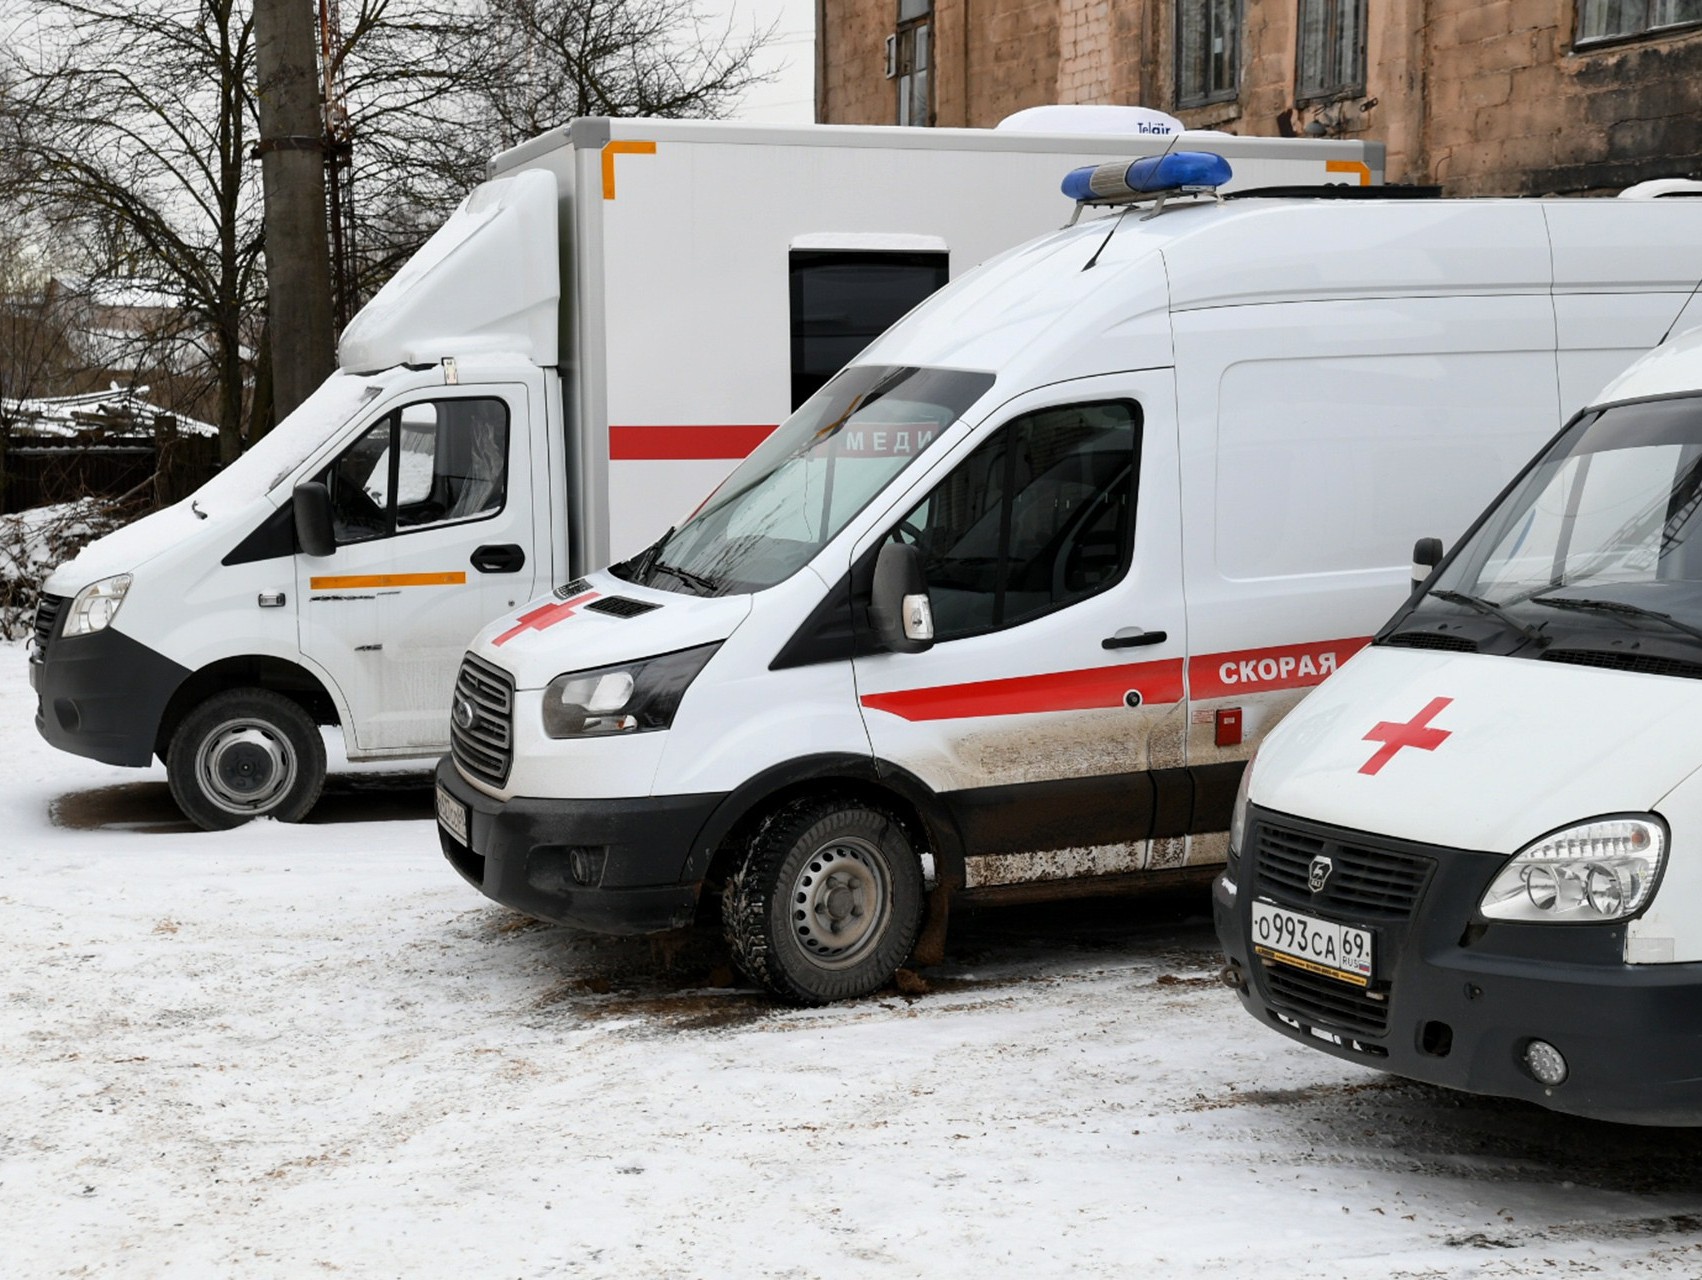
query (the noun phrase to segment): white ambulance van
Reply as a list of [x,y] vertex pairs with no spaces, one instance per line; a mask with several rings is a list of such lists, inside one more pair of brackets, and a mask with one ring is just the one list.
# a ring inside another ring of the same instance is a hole
[[[440,839],[449,862],[487,896],[538,917],[604,931],[656,931],[690,920],[706,883],[720,887],[724,928],[749,976],[792,1001],[824,1001],[876,989],[912,951],[930,889],[932,944],[952,894],[982,901],[1114,891],[1221,862],[1242,761],[1275,722],[1354,652],[1406,594],[1414,536],[1464,523],[1591,392],[1701,306],[1702,208],[1690,202],[1364,199],[1174,199],[1086,220],[1016,249],[936,294],[875,343],[765,441],[691,518],[636,557],[575,579],[481,632],[463,663],[453,707],[453,756],[438,767]],[[1214,181],[1210,157],[1176,155],[1185,187]],[[1119,201],[1117,174],[1076,174],[1070,186]]]
[[1319,689],[1264,744],[1236,802],[1228,865],[1214,888],[1215,922],[1229,961],[1224,976],[1257,1020],[1308,1046],[1372,1067],[1472,1092],[1526,1099],[1565,1113],[1636,1123],[1702,1124],[1702,495],[1702,331],[1666,343],[1606,388],[1508,487],[1369,646]]
[[[450,745],[446,711],[461,652],[481,625],[579,571],[636,551],[684,516],[764,437],[862,347],[934,289],[992,255],[1063,222],[1072,207],[1055,189],[1059,165],[1164,151],[1174,137],[1033,131],[1055,116],[1043,111],[1014,131],[782,126],[583,118],[494,158],[490,177],[349,326],[339,346],[340,371],[273,433],[189,500],[101,540],[51,576],[36,621],[37,727],[52,746],[119,765],[165,760],[178,805],[204,828],[304,816],[319,793],[326,765],[317,724],[338,724],[351,760],[435,758]],[[1245,184],[1381,182],[1381,147],[1331,141],[1222,139]],[[1127,107],[1091,123],[1131,129]]]

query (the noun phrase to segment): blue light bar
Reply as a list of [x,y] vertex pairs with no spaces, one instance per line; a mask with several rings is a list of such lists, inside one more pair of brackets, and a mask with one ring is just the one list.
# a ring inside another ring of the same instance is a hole
[[1232,171],[1228,161],[1216,154],[1201,152],[1174,152],[1158,157],[1148,157],[1130,162],[1117,161],[1095,166],[1085,166],[1071,171],[1062,182],[1062,192],[1077,201],[1129,199],[1187,188],[1214,189],[1231,181]]

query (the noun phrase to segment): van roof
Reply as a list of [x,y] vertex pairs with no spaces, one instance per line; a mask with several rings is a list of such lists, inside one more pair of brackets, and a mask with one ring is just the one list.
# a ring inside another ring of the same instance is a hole
[[1702,277],[1702,203],[1569,199],[1317,200],[1246,198],[1221,203],[1173,204],[1155,218],[1139,208],[1112,212],[1026,243],[978,267],[929,299],[863,353],[858,363],[921,364],[992,370],[1014,387],[1171,363],[1167,312],[1273,303],[1424,296],[1482,296],[1620,290],[1689,293]]

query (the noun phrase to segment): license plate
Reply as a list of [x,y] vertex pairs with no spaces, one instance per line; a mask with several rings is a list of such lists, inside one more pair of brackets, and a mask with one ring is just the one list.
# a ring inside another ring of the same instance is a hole
[[1252,937],[1255,953],[1264,958],[1360,986],[1368,986],[1373,970],[1373,935],[1370,930],[1344,925],[1256,900],[1252,905]]
[[469,843],[468,830],[468,808],[449,794],[440,784],[436,789],[436,810],[439,823],[464,845]]

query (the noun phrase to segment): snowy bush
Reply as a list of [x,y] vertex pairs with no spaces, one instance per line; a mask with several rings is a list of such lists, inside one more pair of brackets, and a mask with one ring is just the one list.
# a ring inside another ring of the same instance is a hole
[[75,555],[85,544],[133,519],[135,510],[98,498],[85,498],[72,502],[31,509],[16,514],[0,516],[0,639],[18,639],[29,634],[42,585],[55,566]]

